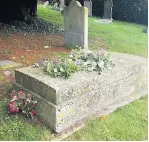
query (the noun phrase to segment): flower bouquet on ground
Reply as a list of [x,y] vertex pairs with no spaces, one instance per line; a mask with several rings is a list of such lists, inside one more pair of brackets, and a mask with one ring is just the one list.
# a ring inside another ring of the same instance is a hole
[[33,96],[31,94],[27,93],[22,90],[21,90],[17,92],[15,90],[9,95],[11,96],[11,100],[8,103],[9,110],[11,114],[15,114],[20,112],[27,116],[28,117],[32,118],[32,120],[37,113],[35,110],[35,106],[37,103],[37,101],[33,99]]

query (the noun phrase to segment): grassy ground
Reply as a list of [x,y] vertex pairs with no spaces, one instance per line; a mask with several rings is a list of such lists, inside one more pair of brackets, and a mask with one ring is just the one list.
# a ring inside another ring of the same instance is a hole
[[[104,121],[98,117],[94,117],[86,122],[86,124],[84,128],[65,140],[147,140],[147,134],[148,136],[147,129],[148,123],[147,119],[148,115],[147,108],[148,100],[147,96],[130,104],[105,117]],[[107,25],[103,25],[94,23],[95,18],[89,18],[89,34],[90,48],[97,49],[101,47],[105,47],[112,51],[120,52],[138,55],[145,57],[147,57],[147,35],[142,32],[144,26],[129,23],[114,21],[113,24]],[[25,140],[27,141],[50,140],[52,136],[51,132],[40,122],[36,120],[29,120],[19,115],[14,115],[12,116],[7,114],[6,105],[7,107],[7,101],[0,101],[0,140],[12,140],[16,141],[20,140],[24,141]],[[53,11],[47,8],[44,9],[40,4],[38,8],[38,13],[40,17],[57,25],[63,27],[63,16],[61,16],[59,12]]]
[[[89,45],[90,49],[98,49],[102,47],[107,48],[108,48],[109,51],[125,53],[137,55],[145,57],[149,56],[148,55],[148,42],[147,34],[146,34],[142,32],[143,30],[146,26],[136,24],[132,23],[125,22],[115,21],[114,20],[112,24],[102,24],[96,23],[93,21],[98,19],[94,17],[93,18],[89,18]],[[64,21],[63,17],[59,12],[52,10],[49,8],[43,8],[40,4],[38,7],[38,11],[39,17],[40,17],[50,22],[54,23],[59,26],[63,27],[64,23]]]

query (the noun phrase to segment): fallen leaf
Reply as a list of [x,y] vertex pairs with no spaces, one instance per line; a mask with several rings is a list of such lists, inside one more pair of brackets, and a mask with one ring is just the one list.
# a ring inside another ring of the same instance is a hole
[[101,115],[100,118],[101,120],[105,120],[106,119],[106,115]]

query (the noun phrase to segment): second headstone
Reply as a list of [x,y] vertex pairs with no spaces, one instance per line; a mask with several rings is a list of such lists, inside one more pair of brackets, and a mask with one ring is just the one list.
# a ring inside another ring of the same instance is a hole
[[84,7],[82,7],[80,3],[77,1],[76,0],[72,0],[69,6],[65,7],[64,10],[64,42],[66,46],[75,47],[77,46],[75,45],[85,48],[83,49],[88,49],[88,9]]
[[84,7],[87,7],[88,9],[88,15],[91,16],[92,16],[92,1],[90,0],[85,0],[84,3]]

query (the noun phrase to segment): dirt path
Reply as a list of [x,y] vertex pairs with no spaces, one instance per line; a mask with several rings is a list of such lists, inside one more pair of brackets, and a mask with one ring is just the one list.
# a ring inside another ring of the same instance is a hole
[[25,35],[17,33],[13,35],[6,37],[0,37],[0,60],[3,59],[8,59],[17,62],[21,63],[24,65],[28,66],[33,64],[39,60],[41,58],[45,59],[50,58],[53,56],[53,53],[65,53],[70,51],[70,50],[63,47],[64,43],[64,39],[63,36],[57,35],[37,35],[39,36],[33,35]]

